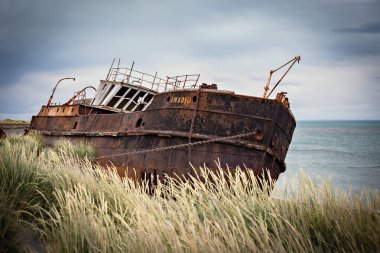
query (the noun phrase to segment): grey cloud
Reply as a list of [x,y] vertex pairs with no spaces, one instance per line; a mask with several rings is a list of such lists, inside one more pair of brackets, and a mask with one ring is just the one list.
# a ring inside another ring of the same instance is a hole
[[[13,1],[0,1],[0,102],[3,114],[11,112],[21,113],[28,107],[46,102],[46,95],[29,89],[28,98],[20,99],[20,94],[10,92],[9,88],[17,84],[21,86],[20,77],[36,72],[53,73],[59,77],[66,74],[67,69],[79,69],[84,67],[104,66],[104,73],[93,74],[95,79],[103,77],[112,59],[121,57],[123,65],[128,65],[135,59],[137,69],[154,73],[154,71],[169,75],[181,74],[186,71],[200,73],[206,82],[225,82],[234,89],[242,89],[253,90],[252,85],[256,82],[260,95],[270,69],[299,53],[304,59],[291,76],[297,76],[302,67],[336,65],[343,61],[357,66],[358,72],[364,68],[357,62],[363,57],[369,57],[375,62],[379,62],[379,1],[340,0],[336,1],[312,1],[292,0],[284,2],[270,0],[266,1],[225,1],[221,0],[207,1],[91,1],[87,0],[75,1],[15,0]],[[302,91],[306,79],[290,81],[283,82],[290,90],[293,86]],[[37,89],[47,89],[55,80],[53,75],[43,86],[22,79],[26,85],[33,86]],[[339,83],[340,77],[329,77]],[[5,101],[13,107],[5,108]]]
[[380,22],[376,23],[365,24],[359,27],[349,28],[332,29],[333,32],[344,33],[380,33]]
[[374,76],[370,77],[371,80],[375,82],[380,86],[380,76]]

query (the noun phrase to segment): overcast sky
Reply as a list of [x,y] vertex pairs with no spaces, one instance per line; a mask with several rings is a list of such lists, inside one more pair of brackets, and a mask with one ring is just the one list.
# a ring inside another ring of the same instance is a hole
[[75,77],[77,82],[65,81],[58,88],[53,102],[65,102],[74,92],[88,85],[98,86],[99,80],[104,79],[113,58],[121,58],[121,65],[128,66],[135,60],[135,69],[153,74],[157,71],[162,77],[180,74],[201,74],[200,82],[217,83],[220,89],[234,91],[239,94],[261,96],[269,71],[297,55],[302,57],[300,64],[296,64],[277,91],[287,91],[294,114],[298,120],[319,119],[380,119],[380,0],[333,0],[311,1],[307,0],[269,1],[111,1],[67,0],[63,1],[23,0],[0,0],[0,118],[29,119],[38,112],[41,105],[46,103],[56,82],[63,77]]

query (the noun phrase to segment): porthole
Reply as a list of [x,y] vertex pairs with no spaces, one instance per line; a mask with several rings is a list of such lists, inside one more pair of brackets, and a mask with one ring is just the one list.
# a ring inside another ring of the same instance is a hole
[[136,128],[138,128],[144,125],[145,124],[142,119],[143,118],[139,118],[136,123]]
[[193,96],[193,101],[194,103],[197,102],[197,96]]
[[258,142],[262,142],[264,138],[264,135],[261,128],[259,127],[255,129],[256,132],[254,136],[256,141]]
[[168,97],[167,98],[167,102],[169,102],[171,98],[170,96]]

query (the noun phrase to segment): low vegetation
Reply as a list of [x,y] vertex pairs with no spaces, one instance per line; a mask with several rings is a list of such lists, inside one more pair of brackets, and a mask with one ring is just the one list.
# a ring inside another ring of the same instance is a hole
[[30,124],[30,121],[24,120],[17,120],[7,119],[3,119],[5,120],[0,120],[0,126],[3,125],[25,125]]
[[219,175],[210,175],[204,183],[196,181],[179,184],[173,179],[158,185],[153,195],[146,194],[146,187],[127,179],[121,179],[111,167],[106,171],[92,163],[91,159],[96,155],[93,149],[84,144],[76,145],[63,141],[50,149],[43,149],[41,136],[34,135],[23,137],[11,137],[0,142],[0,251],[20,251],[33,249],[33,245],[24,241],[18,234],[26,229],[47,252],[380,252],[380,195],[364,191],[359,193],[343,192],[333,189],[329,182],[317,185],[302,175],[280,192],[275,189],[272,195],[279,196],[281,200],[269,196],[265,193],[269,186],[263,183],[262,189],[251,186],[257,183],[252,174],[243,172],[238,169],[235,177],[226,178]]

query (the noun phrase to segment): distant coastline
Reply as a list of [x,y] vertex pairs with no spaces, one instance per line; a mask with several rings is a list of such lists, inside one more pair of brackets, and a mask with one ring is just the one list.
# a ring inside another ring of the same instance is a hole
[[0,125],[3,126],[8,126],[25,125],[29,125],[30,123],[30,121],[28,120],[17,120],[7,119],[3,119],[5,120],[0,120]]
[[25,120],[21,120],[3,119],[5,120],[0,120],[0,127],[7,135],[10,134],[22,134],[24,133],[24,129],[28,127],[30,123],[30,121]]

